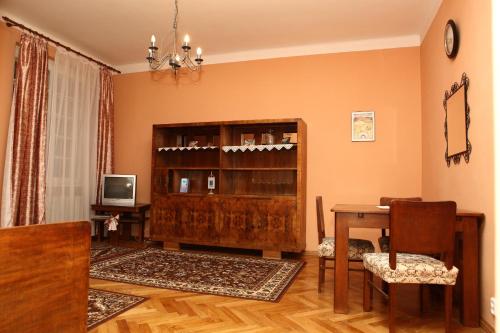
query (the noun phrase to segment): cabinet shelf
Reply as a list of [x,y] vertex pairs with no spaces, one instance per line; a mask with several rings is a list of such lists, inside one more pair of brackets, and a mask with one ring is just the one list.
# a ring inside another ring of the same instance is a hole
[[167,193],[168,196],[191,197],[197,197],[220,198],[241,198],[264,199],[275,199],[292,200],[296,200],[296,195],[266,195],[244,194],[220,194],[216,193],[212,194],[204,193],[182,193],[176,192],[174,193]]
[[167,194],[170,196],[191,197],[215,197],[220,196],[216,193],[212,194],[208,194],[208,192],[190,192],[186,193],[176,192],[172,192]]
[[158,152],[165,151],[189,151],[208,150],[215,150],[220,148],[217,146],[200,146],[202,147],[195,146],[191,147],[187,146],[186,147],[180,146],[182,147],[173,146],[171,147],[158,147],[157,150]]
[[223,167],[225,168],[221,168],[221,170],[226,171],[296,171],[298,167],[227,167],[229,168]]
[[199,166],[195,166],[191,167],[166,167],[162,169],[175,170],[214,170],[214,171],[219,169],[219,166],[215,166],[209,167],[202,166],[198,167]]
[[262,199],[279,199],[296,200],[296,195],[265,195],[245,194],[221,194],[218,196],[228,198],[243,198]]
[[222,146],[222,150],[226,153],[233,152],[239,152],[237,151],[246,152],[246,151],[253,152],[269,151],[276,150],[290,150],[297,146],[297,144],[287,143],[289,144],[284,144],[262,145],[244,145]]

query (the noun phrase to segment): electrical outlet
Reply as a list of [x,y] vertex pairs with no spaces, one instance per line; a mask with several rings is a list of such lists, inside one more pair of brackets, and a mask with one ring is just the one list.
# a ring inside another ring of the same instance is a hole
[[491,297],[490,300],[490,311],[493,316],[495,316],[495,298]]

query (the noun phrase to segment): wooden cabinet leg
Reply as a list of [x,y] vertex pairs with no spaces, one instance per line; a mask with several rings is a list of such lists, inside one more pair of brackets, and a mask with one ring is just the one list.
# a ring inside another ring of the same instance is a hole
[[176,250],[174,251],[180,250],[180,244],[175,242],[170,242],[164,241],[163,244],[163,248],[166,250]]
[[281,251],[271,250],[263,250],[263,258],[274,259],[281,259]]
[[140,215],[140,242],[143,242],[144,240],[144,236],[145,222],[146,218],[145,216],[145,212],[142,212]]

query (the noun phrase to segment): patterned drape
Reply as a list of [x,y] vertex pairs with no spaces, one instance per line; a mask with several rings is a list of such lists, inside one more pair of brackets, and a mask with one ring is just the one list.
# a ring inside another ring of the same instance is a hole
[[98,123],[97,146],[97,184],[96,203],[101,203],[102,179],[102,174],[112,173],[114,169],[113,147],[114,135],[114,114],[113,91],[113,84],[111,74],[108,69],[101,68],[100,75],[100,93],[99,110]]
[[48,94],[48,48],[45,40],[24,33],[20,39],[19,56],[16,71],[17,80],[15,86],[11,112],[4,178],[2,209],[2,226],[14,226],[45,223],[45,171],[46,133]]

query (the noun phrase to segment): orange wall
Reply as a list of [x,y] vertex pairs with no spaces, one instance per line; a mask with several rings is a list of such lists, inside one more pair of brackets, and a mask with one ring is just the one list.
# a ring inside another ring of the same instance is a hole
[[4,23],[0,23],[0,106],[0,202],[1,202],[3,178],[3,172],[9,120],[11,104],[13,82],[14,62],[15,46],[20,34],[12,29],[7,28]]
[[[459,207],[484,212],[486,217],[481,233],[481,297],[482,316],[490,325],[495,321],[489,312],[489,298],[494,296],[494,203],[493,181],[494,177],[493,156],[492,68],[491,47],[491,1],[444,0],[429,30],[421,47],[422,123],[423,178],[422,191],[424,198],[433,200],[448,199],[455,200]],[[468,99],[471,111],[471,119],[469,135],[472,146],[472,153],[468,165],[462,160],[460,164],[447,167],[444,158],[446,146],[444,135],[444,125],[445,115],[442,103],[445,90],[449,90],[453,82],[459,81],[463,71],[471,78]],[[443,28],[450,17],[455,21],[460,32],[460,47],[456,60],[449,60],[444,53],[443,44]]]
[[[408,196],[421,194],[421,116],[420,93],[420,63],[419,48],[396,49],[285,58],[204,66],[200,79],[182,77],[177,83],[169,72],[152,74],[147,72],[114,76],[116,172],[138,174],[138,201],[150,201],[150,172],[152,124],[166,123],[300,117],[304,119],[308,126],[307,250],[317,250],[317,236],[314,200],[315,195],[323,195],[329,234],[333,231],[330,209],[335,203],[377,203],[380,196]],[[361,110],[376,111],[376,141],[367,143],[351,142],[351,112]],[[358,235],[366,236],[369,231],[359,231]],[[374,231],[370,235],[377,237],[380,233]]]

